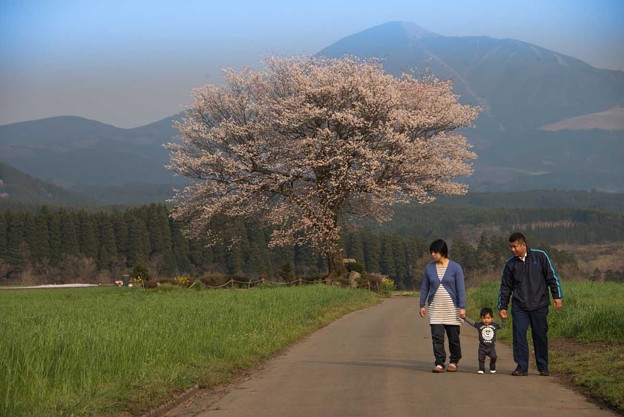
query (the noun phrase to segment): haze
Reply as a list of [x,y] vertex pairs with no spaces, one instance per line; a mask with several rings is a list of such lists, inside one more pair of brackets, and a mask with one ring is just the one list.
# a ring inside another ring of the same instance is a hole
[[258,66],[265,55],[313,54],[341,38],[389,21],[406,21],[415,23],[430,31],[447,36],[485,36],[517,39],[578,58],[598,68],[624,70],[624,2],[620,0],[530,0],[521,2],[502,0],[418,0],[356,1],[318,0],[306,2],[280,1],[239,1],[221,2],[190,0],[184,2],[135,0],[88,1],[84,0],[0,0],[0,125],[61,115],[76,115],[121,127],[141,126],[180,112],[189,104],[191,89],[206,83],[221,83],[220,69],[226,67]]

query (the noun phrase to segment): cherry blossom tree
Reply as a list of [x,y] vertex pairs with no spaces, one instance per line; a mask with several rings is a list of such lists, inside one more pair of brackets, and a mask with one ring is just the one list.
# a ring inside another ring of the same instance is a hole
[[472,171],[470,161],[476,157],[467,141],[457,130],[471,125],[480,109],[459,102],[450,82],[430,76],[417,78],[405,73],[399,78],[384,73],[381,62],[347,57],[340,59],[309,57],[269,57],[263,70],[225,71],[225,86],[206,85],[193,91],[193,103],[177,126],[181,142],[166,145],[170,150],[170,168],[177,174],[192,179],[191,184],[176,194],[172,217],[186,222],[187,236],[215,241],[231,229],[225,222],[229,219],[252,218],[272,228],[271,246],[309,243],[328,257],[329,281],[345,273],[339,241],[341,229],[363,217],[382,222],[391,219],[393,205],[408,202],[429,203],[438,196],[464,194],[468,188],[454,178],[470,175]]

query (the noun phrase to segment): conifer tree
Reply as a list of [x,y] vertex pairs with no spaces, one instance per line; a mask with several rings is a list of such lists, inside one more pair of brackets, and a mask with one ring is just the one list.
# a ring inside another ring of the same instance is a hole
[[59,213],[60,219],[60,229],[62,238],[61,243],[61,253],[63,258],[70,256],[79,254],[79,245],[77,232],[76,230],[75,215],[66,211],[61,209]]
[[98,252],[98,245],[95,226],[92,215],[81,209],[77,214],[78,226],[78,237],[80,252],[87,257],[96,260]]

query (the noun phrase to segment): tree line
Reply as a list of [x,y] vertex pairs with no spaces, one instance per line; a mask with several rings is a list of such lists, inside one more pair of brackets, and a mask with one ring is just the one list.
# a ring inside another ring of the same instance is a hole
[[[131,208],[95,211],[85,210],[53,209],[45,206],[35,210],[7,210],[0,213],[0,283],[64,283],[80,281],[109,283],[125,275],[138,266],[148,269],[153,277],[171,277],[183,275],[199,277],[213,275],[290,280],[296,277],[319,278],[327,273],[327,260],[309,246],[289,246],[269,248],[270,231],[250,222],[239,221],[236,233],[238,240],[227,238],[210,247],[200,240],[186,238],[181,231],[181,225],[170,217],[168,207],[159,203]],[[420,285],[423,267],[430,259],[428,248],[431,237],[416,233],[406,234],[374,231],[363,228],[348,232],[339,240],[345,257],[355,259],[363,271],[386,275],[393,279],[398,289],[414,289]],[[506,235],[482,233],[477,241],[466,240],[461,234],[454,233],[444,237],[450,244],[450,257],[462,264],[469,284],[477,282],[487,276],[497,276],[509,255]],[[567,276],[578,271],[576,260],[571,254],[541,245],[548,251],[558,267],[565,269]]]
[[494,233],[501,233],[514,230],[518,230],[531,237],[533,241],[543,241],[552,244],[570,243],[587,244],[622,241],[624,234],[624,212],[599,208],[570,209],[566,208],[505,208],[456,206],[433,204],[424,206],[416,205],[407,205],[398,207],[393,220],[373,229],[381,232],[398,233],[405,235],[415,233],[428,238],[434,236],[452,236],[463,230],[464,234],[473,235],[473,240],[479,237],[479,232],[474,234],[474,230],[487,229]]

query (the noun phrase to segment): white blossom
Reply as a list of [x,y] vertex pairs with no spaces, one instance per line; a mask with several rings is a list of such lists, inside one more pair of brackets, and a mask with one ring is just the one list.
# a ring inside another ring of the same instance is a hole
[[381,222],[391,218],[391,206],[409,202],[428,203],[440,195],[464,194],[467,187],[453,178],[470,175],[472,171],[470,161],[476,158],[465,138],[456,132],[459,128],[470,127],[480,109],[459,102],[450,82],[430,77],[419,80],[405,73],[399,78],[384,73],[380,61],[351,58],[334,59],[305,57],[269,57],[264,70],[225,71],[225,86],[207,85],[194,90],[192,104],[182,121],[176,125],[180,133],[180,143],[167,144],[170,151],[170,168],[177,174],[192,179],[192,184],[176,194],[173,217],[187,222],[186,234],[216,240],[222,231],[221,219],[242,217],[256,219],[273,228],[272,245],[309,243],[328,255],[339,254],[338,241],[343,224],[365,217]]

